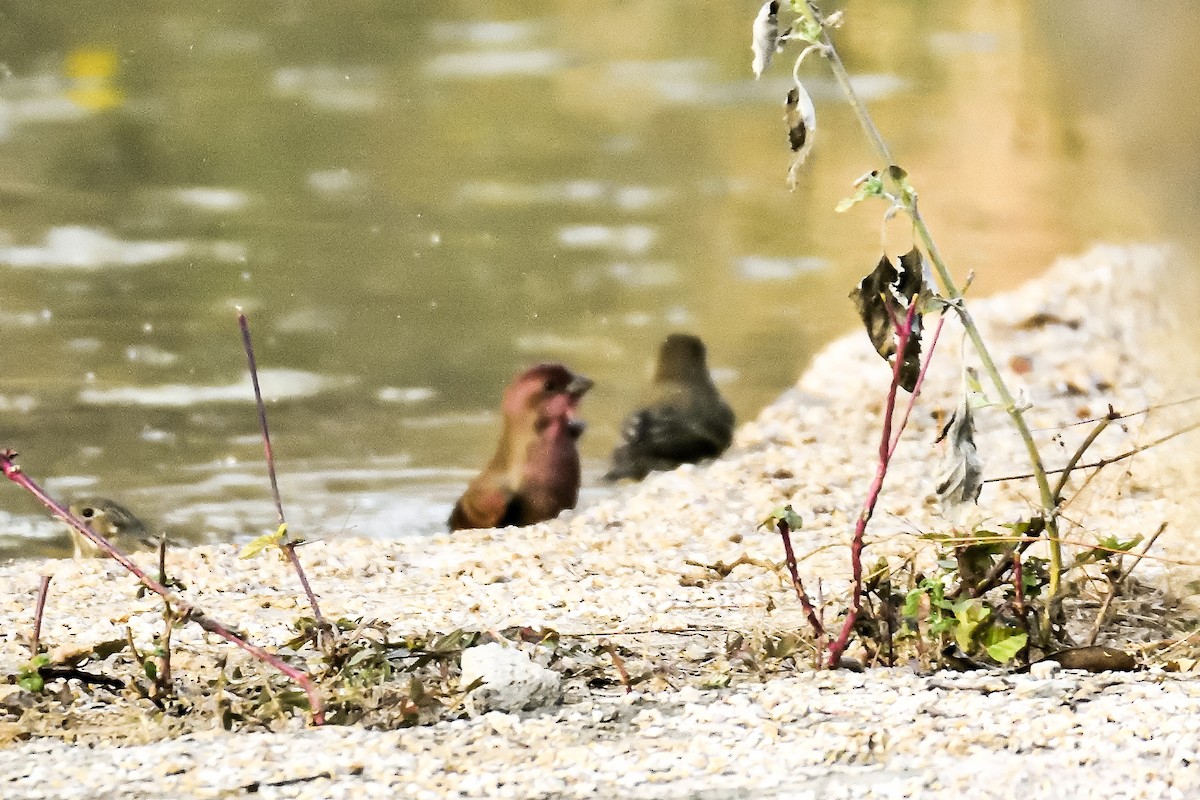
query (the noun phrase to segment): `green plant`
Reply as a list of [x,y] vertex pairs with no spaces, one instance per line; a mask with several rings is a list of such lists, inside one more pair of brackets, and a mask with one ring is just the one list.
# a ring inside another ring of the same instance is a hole
[[[766,2],[752,25],[753,69],[757,75],[770,66],[774,54],[795,43],[800,48],[792,72],[794,84],[785,100],[789,145],[794,155],[787,177],[790,185],[815,145],[816,112],[800,77],[801,65],[810,54],[822,57],[854,113],[879,163],[855,182],[853,194],[837,204],[836,212],[846,212],[870,201],[885,203],[884,221],[901,214],[909,219],[917,246],[894,266],[886,255],[853,293],[867,331],[880,356],[891,363],[892,379],[885,404],[877,468],[855,526],[851,542],[851,598],[839,631],[829,645],[825,664],[835,666],[858,626],[864,595],[862,563],[864,536],[947,314],[958,318],[999,406],[1006,412],[1026,451],[1041,502],[1035,525],[1032,520],[1022,538],[1034,532],[1048,543],[1047,587],[1038,604],[1040,624],[1036,626],[1043,647],[1051,642],[1062,599],[1064,563],[1058,522],[1066,479],[1085,451],[1116,415],[1111,409],[1064,469],[1053,487],[1023,409],[1008,386],[969,310],[964,293],[942,255],[919,206],[919,194],[908,172],[896,164],[888,145],[853,86],[830,33],[843,22],[841,13],[824,17],[814,0],[790,0],[791,24],[781,25],[778,2]],[[944,435],[949,445],[949,467],[937,493],[950,504],[974,503],[984,481],[973,435],[973,414],[984,389],[965,365],[962,398]],[[932,627],[938,634],[952,632],[969,643],[987,640],[992,651],[1009,656],[1017,635],[997,633],[995,618],[975,603],[978,586],[957,599],[944,599],[951,607],[938,606],[931,583],[921,591],[936,611]],[[961,554],[968,561],[991,560],[986,583],[994,584],[1007,571],[1021,572],[1025,545],[989,552],[982,544]],[[940,313],[936,331],[922,358],[923,314]],[[825,639],[825,628],[813,614],[808,614],[817,641]],[[785,526],[778,526],[791,564],[795,560]],[[898,389],[910,393],[903,414],[898,414]],[[807,614],[811,607],[794,574],[793,579]],[[926,262],[932,266],[932,281],[925,282]]]

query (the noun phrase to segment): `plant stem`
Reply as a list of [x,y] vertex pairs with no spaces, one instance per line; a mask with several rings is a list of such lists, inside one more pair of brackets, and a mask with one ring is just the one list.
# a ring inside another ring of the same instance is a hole
[[795,591],[817,640],[817,647],[821,647],[826,634],[824,627],[813,606],[811,601],[803,587],[790,537],[790,527],[785,519],[778,519],[777,528],[780,534],[784,545],[786,562]]
[[313,591],[295,550],[296,544],[288,532],[277,481],[273,451],[270,439],[265,407],[261,392],[248,322],[247,318],[239,305],[236,311],[252,382],[265,453],[272,494],[281,528],[284,532],[284,543],[281,548],[297,575],[312,610],[318,633],[318,647],[321,648],[321,641],[330,631],[320,609],[316,595]]
[[1099,436],[1117,416],[1110,404],[1108,414],[1102,418],[1072,455],[1063,469],[1053,491],[1056,502],[1061,500],[1061,495],[1070,477],[1072,471],[1078,462]]
[[40,640],[44,609],[52,576],[43,574],[40,578],[35,610],[34,625],[31,643],[31,658],[36,658],[40,653]]
[[[913,222],[914,228],[934,265],[946,296],[954,305],[984,369],[992,383],[1026,448],[1034,476],[1037,480],[1043,511],[1047,521],[1046,531],[1051,561],[1049,595],[1044,611],[1047,623],[1058,600],[1062,563],[1061,547],[1054,512],[1056,504],[1036,443],[1019,407],[1004,381],[978,329],[962,301],[962,296],[918,208],[916,192],[906,185],[897,185],[897,194]],[[856,115],[864,132],[881,160],[889,167],[894,163],[889,149],[863,102],[854,90],[847,71],[823,23],[815,1],[805,0],[801,10],[820,30],[819,38],[836,80]]]
[[324,707],[320,696],[309,677],[305,673],[286,663],[278,656],[255,645],[208,616],[199,608],[175,595],[160,582],[152,578],[124,553],[117,549],[104,537],[94,532],[51,497],[37,484],[22,472],[20,468],[13,460],[16,454],[13,450],[0,450],[0,466],[5,476],[28,491],[52,512],[135,576],[146,588],[158,594],[174,606],[176,618],[195,623],[204,630],[223,638],[286,675],[299,685],[308,696],[313,725],[324,725]]
[[[856,524],[851,544],[852,592],[851,603],[838,637],[830,647],[826,663],[829,668],[836,667],[849,642],[862,606],[862,555],[866,528],[872,516],[889,467],[892,454],[892,428],[905,353],[920,299],[915,295],[910,301],[903,324],[897,325],[896,334],[896,352],[893,363],[893,373],[884,410],[884,415],[876,474],[869,488]],[[924,371],[920,371],[912,395],[919,393]]]

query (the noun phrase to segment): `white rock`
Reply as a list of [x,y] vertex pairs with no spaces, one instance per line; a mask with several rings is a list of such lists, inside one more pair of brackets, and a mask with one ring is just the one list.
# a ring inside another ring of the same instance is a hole
[[1029,673],[1032,678],[1039,680],[1046,680],[1055,676],[1061,670],[1061,666],[1057,662],[1048,660],[1032,663],[1029,668]]
[[462,686],[468,686],[482,679],[481,684],[469,693],[466,703],[469,712],[476,716],[494,710],[510,712],[533,709],[559,701],[561,693],[561,679],[558,673],[533,663],[523,651],[496,643],[490,643],[465,650],[461,658]]

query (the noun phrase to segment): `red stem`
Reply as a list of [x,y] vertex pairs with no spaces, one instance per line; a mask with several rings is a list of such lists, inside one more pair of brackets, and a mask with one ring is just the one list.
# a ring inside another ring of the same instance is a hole
[[52,576],[43,574],[40,579],[35,611],[34,625],[31,646],[31,657],[36,658],[40,652],[40,638],[42,626],[44,609]]
[[1024,655],[1024,661],[1028,664],[1028,653],[1029,643],[1028,639],[1029,629],[1023,586],[1023,568],[1021,547],[1016,547],[1012,554],[1012,579],[1014,590],[1014,609],[1020,622],[1020,626],[1027,636],[1026,644],[1019,655]]
[[[851,603],[837,640],[830,647],[826,663],[829,668],[835,667],[849,643],[862,605],[862,555],[865,531],[874,511],[889,466],[892,450],[892,427],[904,353],[912,331],[913,323],[919,302],[918,297],[912,297],[903,324],[896,324],[897,349],[893,364],[893,374],[885,407],[876,474],[870,486],[855,528],[851,544],[852,588]],[[924,375],[922,370],[912,393],[913,397],[919,392],[920,382]]]
[[786,563],[798,598],[817,639],[818,648],[822,647],[822,643],[826,633],[825,629],[812,604],[810,599],[805,590],[798,572],[798,567],[790,537],[790,528],[786,520],[780,518],[776,523],[784,545]]
[[251,643],[209,617],[199,608],[175,595],[159,582],[150,577],[125,554],[117,549],[104,537],[94,532],[46,493],[43,489],[25,475],[13,460],[16,454],[13,450],[2,450],[0,454],[0,464],[5,476],[31,493],[52,512],[129,571],[148,589],[158,594],[174,607],[176,616],[195,623],[204,630],[223,638],[286,675],[299,685],[308,696],[313,725],[324,725],[324,706],[319,694],[307,675],[266,650]]
[[931,341],[926,351],[925,361],[921,368],[913,391],[909,397],[904,414],[899,424],[888,453],[889,462],[899,444],[900,439],[906,427],[923,383],[928,369],[932,362],[932,356],[938,342],[947,318],[944,312],[939,318]]

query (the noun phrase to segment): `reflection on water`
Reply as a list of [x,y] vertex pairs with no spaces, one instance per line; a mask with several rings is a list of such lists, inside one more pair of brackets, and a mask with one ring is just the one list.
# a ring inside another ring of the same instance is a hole
[[[598,382],[584,404],[585,504],[606,492],[595,484],[659,340],[675,329],[702,334],[724,393],[744,420],[791,384],[819,345],[851,326],[848,287],[879,258],[879,208],[832,213],[856,177],[874,165],[851,116],[815,60],[804,67],[819,116],[818,146],[792,195],[783,188],[788,156],[781,119],[788,64],[750,79],[749,5],[686,6],[664,0],[575,2],[252,4],[219,14],[189,6],[99,8],[81,0],[0,6],[0,210],[0,327],[0,444],[20,450],[24,467],[56,492],[112,495],[183,540],[246,538],[274,525],[233,307],[241,303],[251,317],[290,522],[304,536],[420,534],[440,527],[455,496],[493,448],[499,392],[514,372],[536,359],[563,359]],[[1065,113],[1050,80],[1056,56],[1039,43],[1028,3],[877,2],[853,3],[839,39],[864,95],[918,186],[943,250],[959,271],[977,270],[983,290],[1013,283],[1097,238],[1131,238],[1152,233],[1110,145]],[[0,492],[0,555],[68,552],[66,535],[15,488]],[[893,224],[888,245],[907,250],[906,232]]]

